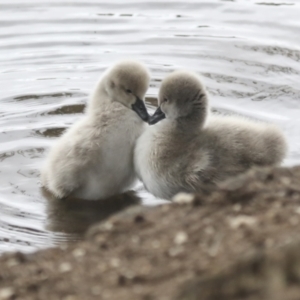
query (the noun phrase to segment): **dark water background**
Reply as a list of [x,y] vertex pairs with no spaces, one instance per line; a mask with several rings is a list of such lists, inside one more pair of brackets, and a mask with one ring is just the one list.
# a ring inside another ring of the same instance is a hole
[[[174,69],[187,68],[201,73],[210,92],[212,107],[220,113],[244,115],[253,118],[276,123],[283,129],[288,139],[290,148],[285,165],[300,164],[300,1],[294,0],[281,1],[249,0],[223,1],[219,0],[186,1],[120,1],[112,0],[108,1],[90,0],[86,1],[36,0],[0,0],[0,220],[0,252],[16,250],[29,251],[76,239],[73,235],[52,231],[46,228],[47,222],[46,201],[39,188],[39,170],[50,147],[62,131],[80,118],[89,94],[104,69],[119,59],[128,57],[142,60],[150,68],[152,76],[151,85],[147,95],[149,108],[153,109],[153,98],[157,93],[161,79]],[[81,217],[85,225],[89,219],[98,219],[98,215],[92,215],[79,202],[73,214],[65,214],[69,209],[68,204],[52,210],[52,215],[59,216],[75,230],[77,216]],[[98,211],[105,216],[115,209],[108,202],[105,209],[93,203],[92,211]],[[155,204],[157,200],[141,189],[138,193],[146,204]],[[135,196],[126,195],[115,203],[136,202]],[[53,227],[57,230],[62,230],[59,226]]]

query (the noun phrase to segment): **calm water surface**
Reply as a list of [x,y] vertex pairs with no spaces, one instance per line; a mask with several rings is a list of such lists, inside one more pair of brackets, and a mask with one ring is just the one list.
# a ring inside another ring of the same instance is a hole
[[[278,124],[284,131],[288,139],[290,149],[285,165],[300,164],[300,0],[269,1],[265,0],[238,0],[234,1],[208,0],[199,1],[183,0],[162,2],[157,0],[139,1],[59,0],[1,0],[0,5],[0,233],[0,252],[16,250],[30,251],[78,238],[71,234],[59,231],[70,231],[57,225],[52,226],[53,231],[48,229],[46,200],[39,187],[39,170],[51,146],[62,131],[80,118],[89,94],[104,69],[117,60],[126,57],[140,59],[148,65],[152,74],[151,86],[148,92],[148,108],[153,109],[153,101],[163,77],[174,69],[187,68],[201,73],[210,92],[213,109],[223,114],[238,114]],[[57,216],[75,226],[77,216],[85,223],[100,216],[90,214],[79,202],[72,214],[63,214],[69,211],[69,206],[50,208],[52,216]],[[92,210],[101,212],[103,218],[115,209],[108,203],[105,208],[92,203]],[[155,204],[156,200],[141,189],[138,194],[146,204]],[[134,202],[135,196],[124,195],[115,203]]]

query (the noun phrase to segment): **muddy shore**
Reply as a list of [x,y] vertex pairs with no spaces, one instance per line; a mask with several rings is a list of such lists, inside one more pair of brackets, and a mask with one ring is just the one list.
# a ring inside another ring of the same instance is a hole
[[1,255],[0,260],[0,299],[61,299],[65,300],[90,299],[192,300],[239,299],[273,299],[299,299],[300,287],[300,167],[275,169],[253,170],[247,174],[225,183],[220,189],[189,197],[178,198],[176,203],[167,204],[152,208],[135,205],[111,217],[89,229],[85,236],[85,240],[70,245],[39,251],[33,254],[12,253]]

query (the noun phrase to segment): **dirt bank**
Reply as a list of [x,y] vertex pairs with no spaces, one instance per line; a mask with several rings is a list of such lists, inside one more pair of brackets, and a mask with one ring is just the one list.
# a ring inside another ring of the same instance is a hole
[[30,255],[18,254],[5,254],[0,259],[0,299],[62,299],[66,300],[85,299],[131,299],[155,300],[180,299],[184,300],[227,299],[299,299],[300,289],[300,167],[289,169],[285,168],[253,171],[223,185],[221,189],[194,197],[189,204],[176,203],[153,208],[135,206],[110,218],[89,230],[84,241],[66,247],[44,250]]

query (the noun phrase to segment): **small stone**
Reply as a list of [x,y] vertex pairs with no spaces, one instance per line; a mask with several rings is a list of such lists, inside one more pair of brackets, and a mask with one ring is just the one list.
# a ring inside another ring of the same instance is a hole
[[139,244],[140,242],[140,238],[137,236],[133,236],[131,239],[132,243],[135,244]]
[[[135,278],[136,275],[133,271],[129,270],[125,270],[127,271],[123,272],[123,274],[119,275],[122,277],[122,275],[127,283],[127,280],[131,280]],[[122,281],[124,279],[121,279],[121,280]]]
[[77,300],[78,298],[76,296],[72,295],[68,295],[64,297],[63,300]]
[[209,226],[205,228],[204,231],[207,235],[211,235],[215,233],[215,229],[211,226]]
[[291,184],[291,179],[287,177],[282,177],[281,180],[282,183],[287,186]]
[[168,252],[169,254],[169,256],[174,257],[175,257],[182,253],[184,249],[181,247],[172,247],[174,248],[170,248]]
[[275,202],[274,204],[274,208],[277,209],[283,208],[282,207],[282,203],[280,202]]
[[97,269],[102,273],[106,272],[108,270],[109,266],[108,265],[104,263],[101,263],[97,265]]
[[101,291],[101,288],[97,286],[95,286],[91,288],[91,293],[95,296],[96,296],[100,295]]
[[67,244],[63,244],[59,246],[60,249],[64,251],[67,250],[68,246]]
[[172,200],[174,203],[182,205],[191,204],[193,203],[195,197],[194,194],[188,193],[177,193],[172,199]]
[[145,222],[145,217],[142,215],[136,215],[134,218],[134,222],[137,223],[141,223]]
[[243,215],[229,219],[230,226],[234,229],[236,229],[243,225],[248,226],[252,226],[256,223],[256,219],[254,217]]
[[295,226],[299,224],[299,219],[295,216],[293,217],[291,217],[289,221],[291,225]]
[[181,231],[177,233],[174,239],[174,243],[178,245],[180,245],[186,243],[188,239],[188,235],[185,232]]
[[278,223],[284,220],[284,219],[281,215],[280,211],[276,211],[278,210],[274,211],[270,211],[268,214],[267,212],[267,215],[273,222]]
[[18,265],[19,263],[16,259],[12,258],[13,259],[9,259],[7,262],[7,264],[10,268],[11,267]]
[[270,239],[272,238],[267,238],[265,241],[265,246],[268,248],[272,247],[273,245],[274,247],[274,240]]
[[151,246],[152,244],[152,248],[156,249],[160,248],[161,244],[160,241],[156,240],[154,240],[153,242],[152,240]]
[[162,205],[161,206],[161,211],[165,213],[168,213],[170,210],[170,203],[166,203]]
[[85,256],[86,252],[85,249],[78,248],[74,250],[73,249],[73,253],[72,251],[73,256],[79,258],[77,257],[81,257]]
[[9,299],[15,295],[15,292],[13,288],[11,287],[6,287],[8,288],[4,288],[0,289],[0,299],[3,300]]
[[111,231],[113,228],[113,224],[111,222],[107,222],[103,224],[103,229],[107,231]]
[[119,259],[117,258],[112,258],[110,261],[110,265],[115,268],[116,268],[120,267],[121,263]]
[[[139,295],[141,295],[143,292],[143,288],[142,287],[138,285],[134,285],[133,288],[133,290],[134,294]],[[138,298],[140,298],[139,296]]]
[[208,225],[213,221],[209,218],[205,218],[202,220],[203,224]]
[[59,266],[59,270],[61,273],[65,273],[71,271],[72,269],[72,267],[70,263],[65,262],[63,263]]
[[236,212],[242,211],[241,210],[242,208],[241,204],[236,204],[233,206],[233,210]]

